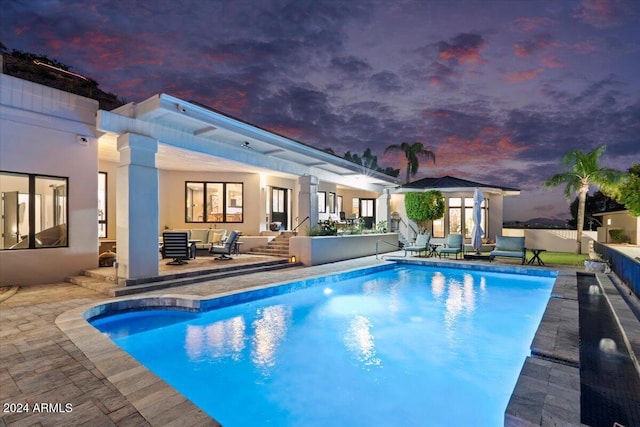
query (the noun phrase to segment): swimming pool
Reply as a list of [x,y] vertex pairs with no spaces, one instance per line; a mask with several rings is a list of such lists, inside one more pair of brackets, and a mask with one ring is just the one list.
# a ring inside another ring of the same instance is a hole
[[207,301],[203,306],[216,309],[204,312],[140,311],[112,315],[91,321],[93,325],[110,336],[121,347],[225,426],[323,426],[327,425],[368,426],[501,425],[509,397],[550,294],[555,278],[417,266],[399,266],[331,276]]

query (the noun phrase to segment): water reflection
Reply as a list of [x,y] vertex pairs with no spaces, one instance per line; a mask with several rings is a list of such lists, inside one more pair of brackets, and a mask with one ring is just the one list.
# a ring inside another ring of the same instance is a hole
[[437,272],[433,274],[431,282],[432,294],[436,300],[440,300],[440,299],[444,293],[445,289],[445,277],[441,272]]
[[[476,305],[476,291],[474,287],[474,277],[470,274],[465,274],[461,283],[458,279],[452,278],[448,280],[446,289],[444,284],[439,284],[440,288],[438,290],[440,296],[446,290],[447,294],[445,305],[446,309],[445,314],[445,321],[448,328],[452,328],[456,320],[462,313],[471,314],[475,311]],[[434,292],[434,286],[432,280],[432,292]],[[483,286],[482,281],[480,286]]]
[[252,361],[259,367],[269,368],[274,366],[276,362],[275,355],[279,344],[285,339],[291,314],[290,308],[286,308],[282,305],[277,305],[258,310],[257,315],[260,317],[253,322],[254,334],[252,345]]
[[357,360],[367,366],[374,366],[381,365],[381,361],[376,355],[376,351],[373,334],[371,332],[372,325],[368,318],[358,315],[352,319],[344,336],[344,340],[346,347]]
[[193,325],[189,325],[186,332],[185,345],[188,357],[192,360],[196,360],[202,357],[214,358],[216,357],[229,356],[236,360],[240,358],[241,353],[245,346],[245,335],[246,325],[243,317],[238,316],[227,320],[219,321],[205,326]]

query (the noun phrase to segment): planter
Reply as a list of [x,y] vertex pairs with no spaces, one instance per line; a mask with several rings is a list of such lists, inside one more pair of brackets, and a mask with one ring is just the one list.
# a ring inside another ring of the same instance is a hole
[[608,265],[605,262],[589,260],[585,260],[584,262],[585,270],[586,272],[593,273],[605,273],[609,271]]
[[387,242],[379,244],[379,253],[389,252],[398,250],[398,233],[381,233],[379,234],[347,235],[339,236],[299,236],[291,237],[289,241],[289,253],[296,256],[299,261],[306,265],[315,265],[355,258],[364,256],[375,255],[376,251],[376,244],[378,241]]

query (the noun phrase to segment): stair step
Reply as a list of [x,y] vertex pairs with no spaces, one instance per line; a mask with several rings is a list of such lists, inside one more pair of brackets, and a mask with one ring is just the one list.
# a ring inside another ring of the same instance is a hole
[[80,276],[74,276],[67,278],[69,282],[97,292],[106,293],[108,294],[108,289],[113,288],[114,282],[87,276],[85,274]]
[[140,279],[131,279],[117,285],[115,283],[115,277],[104,274],[92,274],[88,270],[84,275],[68,277],[67,281],[86,288],[111,296],[121,296],[184,285],[253,273],[295,267],[302,265],[301,263],[288,263],[288,254],[279,259],[249,264],[243,264],[211,269],[191,271]]
[[152,282],[143,284],[114,288],[111,289],[111,296],[115,297],[168,288],[187,285],[202,282],[254,273],[270,271],[301,266],[301,263],[289,263],[285,260],[284,262],[275,264],[242,269],[238,269],[182,278],[157,282]]

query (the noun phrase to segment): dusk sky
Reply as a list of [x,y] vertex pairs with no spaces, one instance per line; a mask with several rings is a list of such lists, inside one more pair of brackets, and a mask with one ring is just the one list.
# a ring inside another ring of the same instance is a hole
[[1,1],[0,40],[7,48],[42,54],[70,66],[72,70],[98,81],[101,89],[137,103],[159,92],[199,102],[246,121],[320,148],[332,148],[339,156],[348,150],[359,154],[370,147],[382,166],[405,167],[402,155],[384,155],[385,147],[393,143],[420,141],[435,152],[436,164],[424,161],[415,179],[448,175],[522,190],[522,195],[505,199],[505,220],[524,220],[536,217],[569,218],[568,205],[561,188],[553,191],[542,189],[540,184],[558,171],[562,154],[573,149],[589,150],[606,143],[603,165],[623,170],[640,161],[640,0],[426,0],[422,1],[296,0],[157,0]]

